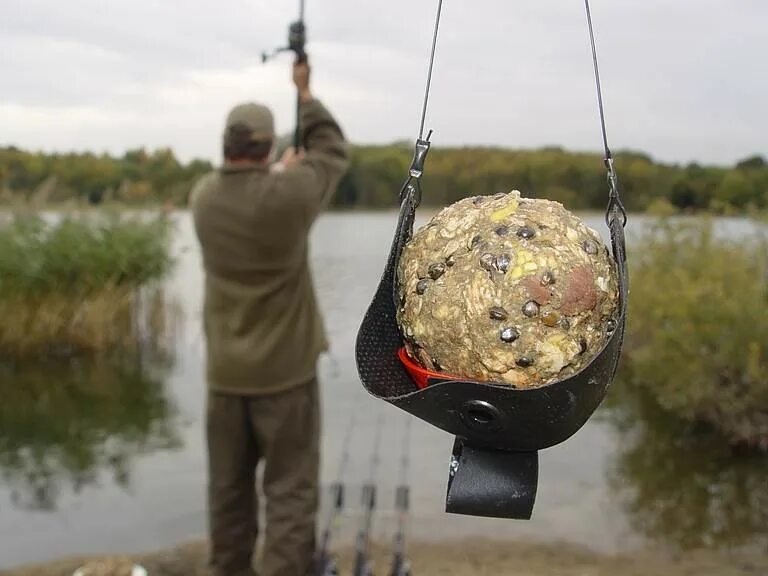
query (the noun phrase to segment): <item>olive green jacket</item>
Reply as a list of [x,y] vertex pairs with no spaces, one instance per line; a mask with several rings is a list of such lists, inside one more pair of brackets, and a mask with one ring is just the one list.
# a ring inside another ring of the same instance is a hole
[[327,347],[325,331],[317,303],[308,261],[309,248],[308,235],[313,222],[329,201],[348,166],[346,144],[338,124],[319,101],[314,100],[302,105],[301,118],[306,156],[300,163],[281,172],[270,171],[268,167],[225,167],[203,177],[192,190],[191,202],[197,234],[201,245],[206,278],[203,316],[207,345],[208,387],[215,392],[244,395],[259,395],[280,392],[307,382],[315,376],[317,358]]

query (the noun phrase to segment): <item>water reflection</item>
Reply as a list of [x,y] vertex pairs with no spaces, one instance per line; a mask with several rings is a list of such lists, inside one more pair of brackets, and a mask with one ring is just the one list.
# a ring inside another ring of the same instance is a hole
[[609,474],[609,484],[622,501],[634,529],[660,544],[685,549],[702,547],[713,548],[758,547],[763,550],[768,546],[768,459],[765,455],[737,453],[712,431],[682,421],[660,410],[651,398],[618,385],[612,399],[613,408],[611,417],[621,437],[620,448],[615,465]]
[[177,448],[180,443],[177,431],[177,410],[164,391],[164,380],[173,365],[167,356],[146,354],[131,361],[104,360],[99,362],[69,361],[22,367],[0,366],[0,477],[10,488],[14,504],[25,508],[53,510],[62,491],[68,486],[76,493],[98,482],[101,474],[108,473],[119,486],[129,486],[131,462],[140,454]]

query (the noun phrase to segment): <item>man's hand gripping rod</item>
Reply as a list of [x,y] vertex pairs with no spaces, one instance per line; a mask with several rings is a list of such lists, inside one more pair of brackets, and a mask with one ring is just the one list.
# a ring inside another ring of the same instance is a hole
[[[297,63],[302,63],[307,61],[307,54],[305,50],[306,42],[306,28],[304,20],[305,6],[305,0],[300,0],[300,13],[299,20],[290,24],[289,28],[288,45],[289,46],[278,48],[270,52],[262,52],[262,64],[284,52],[290,51],[295,53]],[[300,108],[301,104],[301,100],[299,95],[297,95],[296,118],[296,126],[294,134],[294,147],[297,153],[301,146]]]

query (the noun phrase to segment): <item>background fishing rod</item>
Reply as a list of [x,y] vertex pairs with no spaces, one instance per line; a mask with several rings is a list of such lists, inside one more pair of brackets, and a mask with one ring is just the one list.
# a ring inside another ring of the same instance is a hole
[[344,507],[345,495],[345,488],[343,480],[349,461],[349,451],[351,440],[356,424],[356,417],[357,409],[354,409],[342,444],[342,452],[336,479],[332,484],[329,491],[331,504],[331,508],[321,536],[320,546],[316,554],[314,576],[338,576],[338,570],[335,557],[330,553],[330,545],[333,534],[337,531],[340,517]]
[[383,415],[378,417],[372,454],[369,478],[362,488],[362,499],[363,513],[361,519],[361,524],[357,535],[355,549],[354,576],[372,576],[373,572],[369,554],[369,542],[376,502],[376,479],[380,458],[380,452],[381,436],[383,428]]
[[[288,46],[276,49],[271,52],[262,52],[262,62],[265,63],[272,58],[283,52],[290,51],[294,53],[296,57],[296,62],[307,62],[307,55],[305,50],[306,40],[305,9],[305,0],[299,0],[299,19],[295,22],[291,23],[289,27]],[[297,94],[296,115],[296,120],[293,143],[295,150],[298,151],[301,145],[300,111],[301,105],[301,99],[300,94]]]
[[407,538],[407,527],[410,504],[409,469],[410,465],[410,431],[412,419],[411,415],[406,415],[406,419],[401,460],[401,478],[395,493],[395,506],[397,514],[397,530],[394,538],[391,576],[411,576],[410,564],[407,558],[406,542]]

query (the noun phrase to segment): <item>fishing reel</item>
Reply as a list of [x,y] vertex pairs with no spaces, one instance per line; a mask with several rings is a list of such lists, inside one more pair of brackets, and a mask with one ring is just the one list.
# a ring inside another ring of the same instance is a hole
[[284,52],[294,52],[299,62],[305,61],[307,57],[305,50],[306,42],[306,27],[302,19],[290,24],[288,38],[288,46],[284,47],[278,48],[270,52],[262,52],[262,63],[266,63],[273,58]]

